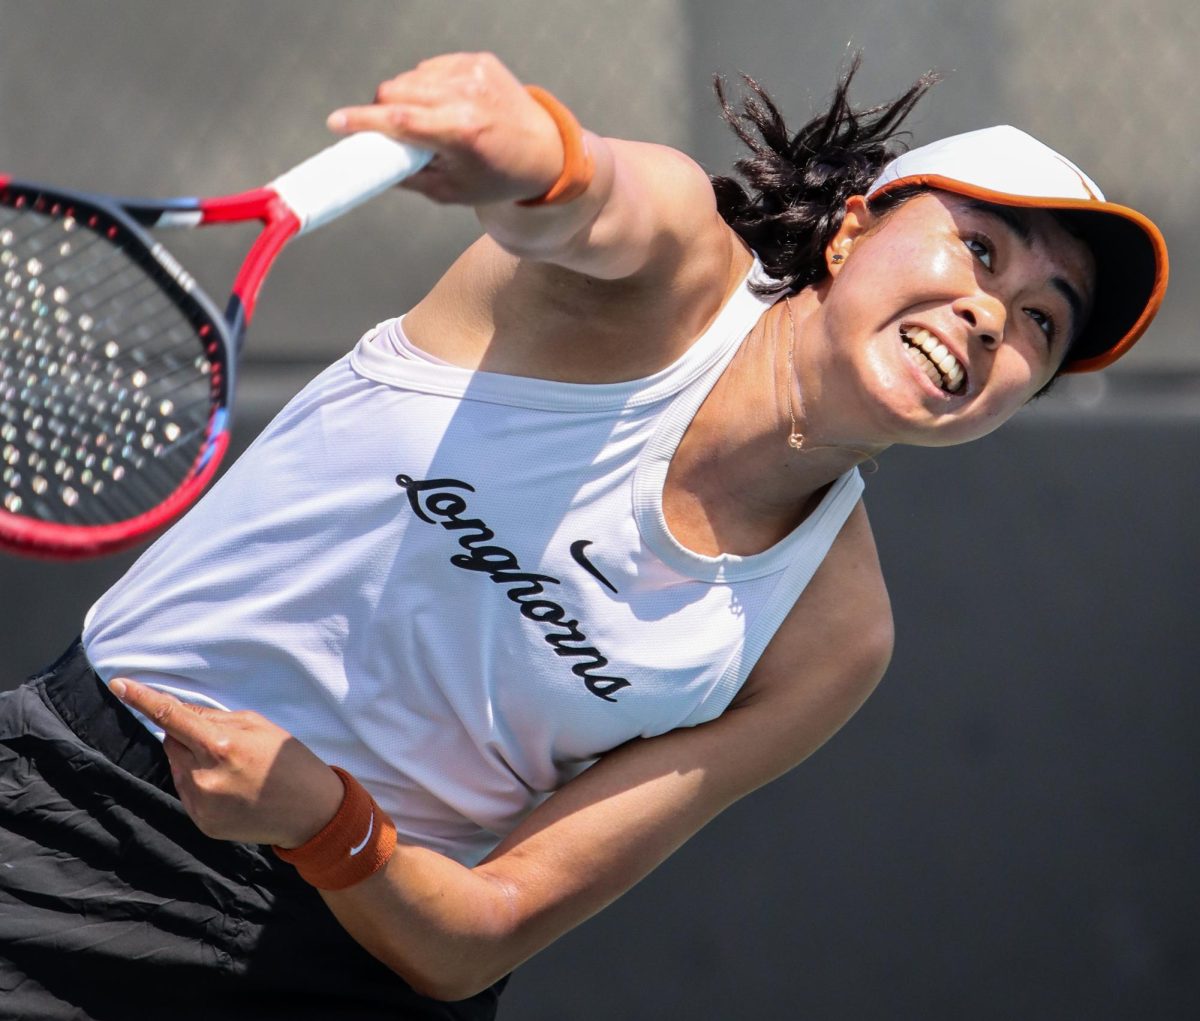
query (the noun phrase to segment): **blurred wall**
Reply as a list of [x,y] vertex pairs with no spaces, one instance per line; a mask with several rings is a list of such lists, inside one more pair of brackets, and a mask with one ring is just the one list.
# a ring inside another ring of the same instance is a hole
[[[1200,484],[1191,468],[1200,394],[1196,332],[1197,86],[1189,67],[1200,31],[1198,7],[1182,0],[1127,4],[872,0],[831,5],[671,0],[510,3],[253,0],[67,2],[0,0],[0,169],[92,190],[160,194],[239,189],[262,181],[327,142],[322,120],[331,107],[370,96],[378,80],[445,49],[495,49],[524,79],[548,85],[599,131],[683,146],[713,171],[727,169],[735,150],[714,112],[710,75],[752,72],[798,117],[824,97],[854,48],[866,51],[857,93],[862,102],[890,97],[930,66],[947,75],[913,120],[914,140],[1009,120],[1040,134],[1092,172],[1112,197],[1146,208],[1166,229],[1176,265],[1169,303],[1151,335],[1107,377],[1071,379],[999,434],[962,450],[889,452],[868,482],[868,499],[896,609],[899,647],[887,681],[845,731],[801,769],[730,810],[635,892],[527,965],[514,980],[503,1016],[524,1021],[629,1018],[1192,1018],[1200,1000],[1198,710],[1193,595],[1200,558],[1194,515]],[[399,194],[360,210],[287,253],[269,283],[248,347],[236,442],[243,446],[295,390],[374,322],[410,306],[476,231],[471,215]],[[134,555],[71,566],[0,557],[0,686],[43,664],[76,632],[85,609]],[[221,294],[247,237],[215,235],[169,243],[210,288]]]

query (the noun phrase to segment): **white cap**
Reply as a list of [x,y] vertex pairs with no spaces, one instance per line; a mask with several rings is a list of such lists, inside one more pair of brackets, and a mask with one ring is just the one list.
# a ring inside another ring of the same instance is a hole
[[1143,333],[1160,306],[1168,278],[1168,255],[1162,234],[1149,219],[1135,210],[1107,201],[1097,185],[1073,163],[1028,134],[1006,124],[948,137],[905,153],[888,164],[867,191],[868,199],[914,185],[965,195],[998,205],[1055,210],[1092,250],[1098,267],[1092,315],[1072,345],[1062,372],[1093,371],[1107,366],[1127,351]]

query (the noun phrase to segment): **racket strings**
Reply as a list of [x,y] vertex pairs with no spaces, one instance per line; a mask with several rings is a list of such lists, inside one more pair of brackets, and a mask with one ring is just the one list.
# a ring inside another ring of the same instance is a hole
[[190,316],[165,294],[155,275],[163,270],[139,262],[122,248],[118,230],[93,216],[88,223],[59,208],[38,209],[21,202],[0,205],[0,496],[0,506],[12,513],[63,524],[102,524],[123,520],[154,509],[188,476],[206,438],[212,406],[213,367]]

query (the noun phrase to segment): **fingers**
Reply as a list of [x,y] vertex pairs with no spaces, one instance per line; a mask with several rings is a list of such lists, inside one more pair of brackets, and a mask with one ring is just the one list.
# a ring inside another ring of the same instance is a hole
[[401,74],[380,84],[372,103],[341,108],[330,115],[326,123],[333,131],[350,132],[369,130],[380,131],[402,140],[426,145],[456,142],[455,129],[470,120],[472,104],[477,102],[486,88],[481,81],[482,65],[477,67],[470,55],[452,55],[423,62],[415,69]]
[[469,143],[473,134],[472,125],[474,121],[470,107],[465,104],[453,103],[436,106],[426,106],[409,103],[389,103],[347,107],[336,111],[327,118],[327,126],[332,130],[343,133],[376,130],[399,140],[435,150],[449,148]]
[[205,768],[191,749],[167,734],[163,741],[163,748],[177,792],[188,808],[193,779],[196,774]]
[[520,81],[492,54],[450,54],[424,61],[415,68],[380,84],[372,103],[344,107],[331,113],[326,124],[336,132],[376,131],[435,153],[434,161],[404,182],[404,186],[439,201],[475,204],[515,201],[543,193],[562,171],[562,141],[554,119],[527,91]]
[[453,95],[448,82],[444,77],[433,77],[426,71],[409,71],[383,82],[378,86],[374,99],[374,103],[381,104],[394,103],[399,104],[432,106],[444,102]]
[[186,703],[166,693],[125,678],[115,678],[109,685],[114,695],[161,726],[166,735],[163,744],[177,792],[187,814],[203,833],[213,838],[297,846],[323,827],[336,811],[344,791],[340,780],[318,756],[280,727],[253,711],[228,711]]
[[168,694],[126,678],[114,678],[108,686],[116,697],[154,722],[170,737],[194,753],[208,753],[217,737],[215,724],[208,716],[213,711],[203,707],[190,705]]

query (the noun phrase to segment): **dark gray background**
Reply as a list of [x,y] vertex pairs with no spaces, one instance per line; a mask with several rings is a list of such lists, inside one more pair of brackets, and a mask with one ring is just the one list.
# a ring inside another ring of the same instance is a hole
[[[1107,376],[1072,380],[993,437],[954,451],[890,451],[868,483],[868,499],[895,605],[899,644],[889,678],[846,729],[801,769],[733,808],[634,892],[520,970],[503,1011],[511,1019],[713,1018],[730,1019],[1192,1018],[1200,1015],[1198,705],[1193,597],[1199,559],[1193,441],[1200,405],[1196,286],[1198,91],[1191,65],[1200,35],[1200,8],[1180,0],[1119,4],[903,0],[830,5],[664,1],[498,3],[121,0],[107,3],[0,0],[0,170],[89,189],[152,194],[229,191],[259,183],[326,142],[322,118],[333,106],[369,97],[377,81],[428,55],[454,48],[495,49],[523,78],[549,86],[598,131],[677,144],[719,171],[735,153],[713,114],[709,75],[754,72],[799,116],[824,96],[852,48],[865,49],[860,100],[890,97],[929,66],[948,74],[912,123],[916,141],[1005,120],[1032,130],[1081,163],[1115,199],[1146,209],[1172,242],[1174,282],[1163,316],[1140,347]],[[238,444],[243,445],[300,385],[374,322],[410,306],[476,231],[471,215],[399,194],[359,211],[287,253],[267,285],[240,396]],[[130,562],[128,555],[74,566],[0,557],[0,669],[9,684],[43,663],[77,631],[84,609]],[[169,242],[218,294],[224,291],[246,233]]]

